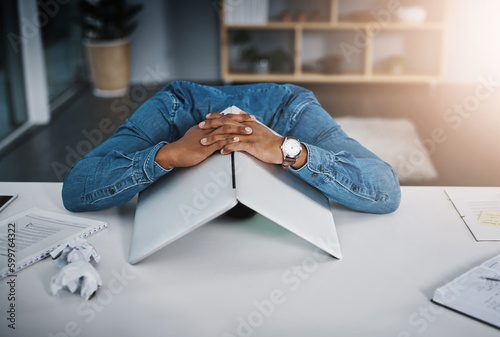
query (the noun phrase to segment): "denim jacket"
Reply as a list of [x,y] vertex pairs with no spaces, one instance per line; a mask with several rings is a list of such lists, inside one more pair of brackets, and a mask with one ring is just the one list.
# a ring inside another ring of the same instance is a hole
[[397,175],[391,167],[353,139],[348,137],[337,123],[320,105],[312,92],[298,86],[287,84],[281,85],[268,83],[233,86],[210,87],[187,82],[174,82],[169,84],[141,106],[125,124],[119,127],[114,135],[77,162],[70,170],[65,179],[62,192],[64,206],[71,211],[84,211],[104,209],[125,203],[167,173],[154,159],[157,152],[164,144],[180,139],[189,128],[205,119],[206,113],[219,112],[234,104],[247,113],[255,115],[257,120],[284,136],[293,136],[306,146],[308,155],[307,162],[302,168],[293,171],[301,178],[321,191],[330,199],[352,209],[372,213],[387,213],[395,211],[399,206],[401,194]]

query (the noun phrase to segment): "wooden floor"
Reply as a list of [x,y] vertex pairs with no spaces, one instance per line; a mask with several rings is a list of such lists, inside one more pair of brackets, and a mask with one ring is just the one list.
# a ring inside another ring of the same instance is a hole
[[[429,151],[439,174],[437,179],[430,181],[413,181],[410,185],[478,186],[500,186],[500,105],[500,87],[489,88],[493,93],[483,89],[479,91],[480,95],[476,97],[476,86],[446,86],[410,85],[308,84],[303,85],[314,92],[325,109],[333,116],[371,116],[395,118],[404,117],[413,121],[417,127],[421,139]],[[133,87],[129,96],[116,99],[95,98],[88,87],[58,110],[50,125],[39,128],[25,137],[14,146],[0,154],[0,181],[62,181],[68,169],[75,161],[107,138],[148,98],[163,86],[159,85],[154,88]],[[418,153],[412,158],[407,158],[408,169],[418,163]]]

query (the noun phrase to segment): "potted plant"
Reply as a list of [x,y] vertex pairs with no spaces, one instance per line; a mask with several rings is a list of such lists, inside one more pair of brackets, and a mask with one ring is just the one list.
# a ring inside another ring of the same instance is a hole
[[87,59],[95,95],[103,97],[115,97],[125,95],[128,91],[130,80],[130,42],[129,37],[138,25],[132,19],[142,9],[142,5],[127,5],[125,0],[81,0],[80,5],[82,25],[82,30]]

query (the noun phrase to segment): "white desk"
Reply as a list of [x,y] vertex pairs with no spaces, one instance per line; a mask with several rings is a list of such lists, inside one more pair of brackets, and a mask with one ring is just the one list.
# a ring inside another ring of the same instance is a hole
[[[62,291],[61,297],[52,297],[48,287],[51,276],[57,272],[56,264],[49,258],[18,272],[16,294],[16,331],[7,328],[7,279],[0,280],[0,336],[312,336],[500,336],[499,330],[429,302],[435,288],[500,252],[500,242],[476,242],[440,187],[404,187],[401,207],[396,213],[385,215],[361,214],[335,205],[334,212],[344,260],[337,260],[324,255],[309,243],[258,216],[246,221],[218,220],[204,226],[134,266],[127,264],[128,249],[132,228],[135,200],[123,206],[104,211],[79,214],[86,217],[107,221],[110,227],[88,238],[102,256],[97,268],[104,283],[95,298],[87,302],[77,295]],[[0,183],[0,191],[4,193],[15,192],[20,196],[0,215],[2,219],[33,206],[52,211],[66,213],[61,202],[59,183]]]

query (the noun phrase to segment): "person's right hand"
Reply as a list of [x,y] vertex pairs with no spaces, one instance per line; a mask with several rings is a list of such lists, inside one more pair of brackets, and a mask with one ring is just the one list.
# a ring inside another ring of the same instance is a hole
[[[220,150],[227,145],[239,141],[239,135],[248,135],[252,133],[252,129],[245,125],[241,124],[242,122],[255,120],[254,116],[246,114],[234,114],[221,117],[221,123],[215,128],[208,128],[201,129],[200,126],[203,122],[190,128],[180,140],[164,145],[157,153],[154,160],[165,169],[170,169],[176,167],[188,167],[196,165],[204,160],[216,151]],[[213,143],[207,146],[203,145],[207,138]]]

